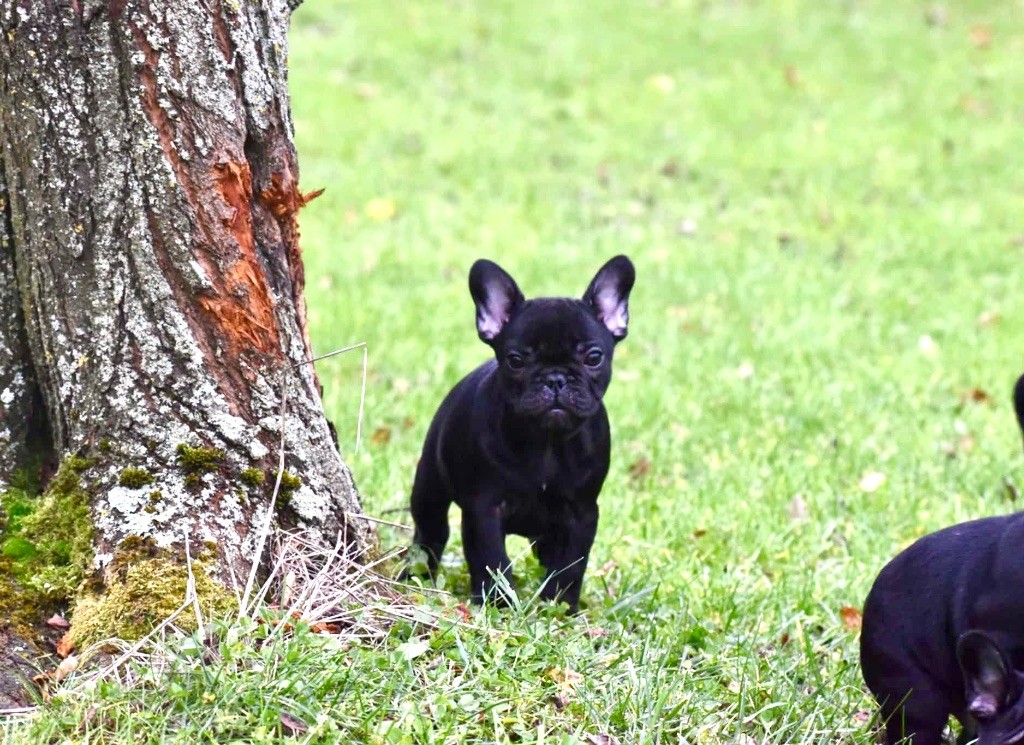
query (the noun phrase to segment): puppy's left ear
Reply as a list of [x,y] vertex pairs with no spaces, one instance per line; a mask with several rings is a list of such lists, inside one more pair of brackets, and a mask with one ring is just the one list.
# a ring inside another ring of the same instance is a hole
[[632,262],[623,254],[611,259],[600,269],[591,282],[583,297],[583,301],[591,307],[599,320],[608,328],[616,342],[625,338],[628,330],[628,298],[635,280],[635,271]]
[[957,657],[964,678],[967,708],[970,714],[980,721],[991,719],[1018,697],[1020,693],[1013,668],[1004,651],[992,637],[980,630],[971,630],[961,636],[957,644]]

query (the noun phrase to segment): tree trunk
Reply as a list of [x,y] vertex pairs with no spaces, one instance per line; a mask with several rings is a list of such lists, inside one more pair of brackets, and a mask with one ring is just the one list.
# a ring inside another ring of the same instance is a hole
[[161,552],[180,558],[185,537],[221,585],[244,584],[275,478],[281,431],[281,389],[287,380],[286,471],[277,518],[331,545],[342,530],[354,551],[371,546],[372,534],[363,520],[348,520],[361,509],[350,473],[341,461],[324,413],[310,353],[296,215],[311,195],[300,194],[287,87],[287,34],[290,10],[286,0],[7,0],[0,3],[0,194],[4,205],[0,227],[0,490],[19,466],[52,452],[61,465],[62,487],[49,497],[64,515],[67,495],[84,495],[92,525],[89,567],[110,588],[117,565]]

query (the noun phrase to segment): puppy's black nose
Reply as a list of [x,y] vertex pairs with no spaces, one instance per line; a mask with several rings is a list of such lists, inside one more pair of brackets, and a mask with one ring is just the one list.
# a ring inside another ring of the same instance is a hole
[[556,372],[550,372],[545,377],[544,382],[547,387],[556,392],[560,391],[565,387],[567,380],[564,374]]

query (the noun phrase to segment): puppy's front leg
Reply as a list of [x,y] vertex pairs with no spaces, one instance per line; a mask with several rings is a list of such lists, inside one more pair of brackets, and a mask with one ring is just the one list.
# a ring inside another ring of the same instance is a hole
[[577,613],[582,584],[591,548],[596,535],[599,514],[596,503],[569,515],[566,521],[541,539],[536,546],[538,559],[547,571],[546,582],[540,596],[546,600],[560,599],[568,604],[571,613]]
[[499,603],[506,603],[507,599],[502,593],[494,594],[494,579],[492,575],[501,572],[513,587],[511,562],[505,550],[505,536],[502,526],[502,515],[499,500],[479,496],[463,507],[462,522],[462,534],[464,551],[470,574],[472,600],[480,604],[489,596]]

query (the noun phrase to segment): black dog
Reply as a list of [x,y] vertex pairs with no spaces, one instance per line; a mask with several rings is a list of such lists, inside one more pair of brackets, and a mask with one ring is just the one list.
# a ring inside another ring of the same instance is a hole
[[449,537],[448,510],[453,500],[462,509],[462,535],[473,600],[480,602],[493,593],[496,572],[512,581],[510,561],[505,549],[505,536],[511,533],[528,537],[548,577],[541,593],[545,599],[562,598],[576,613],[584,574],[598,522],[597,500],[609,467],[610,438],[608,420],[602,400],[611,378],[614,347],[627,335],[628,299],[636,275],[629,258],[617,255],[601,268],[580,300],[565,298],[525,299],[512,277],[493,262],[479,259],[470,270],[469,286],[475,305],[478,336],[493,348],[495,356],[458,383],[443,401],[428,431],[410,499],[415,526],[414,544],[425,549],[431,577]]
[[[1024,742],[1024,678],[1018,670],[1024,669],[1024,513],[970,521],[923,537],[892,560],[879,574],[864,605],[861,644],[861,667],[865,681],[879,703],[886,726],[886,743],[892,745],[912,736],[913,745],[938,745],[951,713],[963,724],[962,743],[977,736],[979,745],[999,745]],[[1013,391],[1019,425],[1024,429],[1024,375]]]

